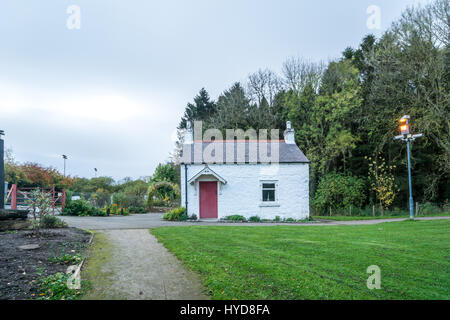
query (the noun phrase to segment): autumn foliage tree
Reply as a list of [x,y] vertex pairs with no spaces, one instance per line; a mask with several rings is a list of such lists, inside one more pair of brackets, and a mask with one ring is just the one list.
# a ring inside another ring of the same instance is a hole
[[54,168],[50,167],[45,167],[37,163],[28,162],[23,164],[19,164],[14,162],[7,162],[5,165],[5,181],[11,184],[15,184],[19,187],[52,187],[54,186],[59,189],[66,189],[73,185],[76,179],[71,177],[65,177]]
[[376,198],[379,202],[380,210],[382,211],[392,205],[395,199],[396,193],[398,190],[395,184],[394,177],[392,171],[397,167],[394,165],[387,165],[386,161],[383,157],[379,156],[375,158],[369,157],[365,157],[368,161],[369,173],[369,179],[371,190],[375,192]]

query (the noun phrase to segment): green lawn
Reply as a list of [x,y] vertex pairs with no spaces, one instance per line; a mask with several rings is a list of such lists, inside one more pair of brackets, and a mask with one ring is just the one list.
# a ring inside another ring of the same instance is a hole
[[[196,226],[182,227],[163,227],[150,230],[160,241],[192,270],[200,274],[213,299],[450,299],[450,221],[415,221],[393,222],[374,225],[352,226],[317,226],[207,227]],[[378,265],[381,270],[381,290],[369,290],[365,284],[369,275],[365,272],[369,265]]]
[[[374,216],[376,217],[370,216],[313,216],[314,221],[315,220],[329,220],[342,221],[361,220],[365,220],[386,219],[392,219],[405,218],[409,218],[409,215],[400,215],[398,216]],[[418,218],[423,217],[435,217],[450,216],[450,213],[437,213],[439,214],[423,215],[414,216]]]

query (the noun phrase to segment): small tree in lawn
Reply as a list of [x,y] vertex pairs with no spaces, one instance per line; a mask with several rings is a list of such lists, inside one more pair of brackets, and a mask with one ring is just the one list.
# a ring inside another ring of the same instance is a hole
[[371,190],[375,192],[376,198],[378,200],[381,212],[383,213],[384,208],[388,208],[393,202],[395,198],[396,194],[397,188],[394,182],[394,176],[391,171],[396,167],[395,165],[389,166],[387,165],[385,159],[380,156],[373,159],[370,157],[365,157],[369,163],[369,178]]

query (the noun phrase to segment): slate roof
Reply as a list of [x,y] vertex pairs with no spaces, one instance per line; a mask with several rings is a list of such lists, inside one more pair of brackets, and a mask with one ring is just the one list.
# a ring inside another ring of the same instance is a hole
[[[197,141],[192,144],[183,146],[181,164],[189,164],[198,163],[202,164],[225,163],[265,163],[269,162],[288,163],[309,163],[309,161],[300,149],[294,144],[288,144],[283,140],[275,142],[267,141],[262,142],[250,141]],[[278,160],[268,161],[271,156],[271,146],[275,148],[278,143]],[[214,161],[216,159],[214,151],[216,147],[218,151],[222,147],[222,155],[218,152],[217,156],[218,160]],[[259,148],[262,152],[262,157],[260,157]],[[263,150],[267,150],[266,154]],[[229,154],[227,158],[227,150]]]

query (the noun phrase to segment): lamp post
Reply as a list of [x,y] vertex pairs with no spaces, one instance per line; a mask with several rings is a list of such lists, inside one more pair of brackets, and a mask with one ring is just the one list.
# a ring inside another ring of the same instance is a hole
[[410,219],[414,219],[414,206],[412,192],[411,164],[410,155],[411,151],[410,150],[410,143],[416,139],[422,137],[422,134],[417,134],[413,135],[410,131],[410,115],[405,115],[399,120],[400,126],[401,135],[396,136],[393,140],[401,140],[407,143],[407,157],[408,169],[409,191],[409,201]]
[[94,168],[95,176],[96,178],[97,176],[97,168]]
[[64,155],[63,153],[62,157],[64,162],[64,177],[66,177],[66,160],[68,159],[67,155]]
[[4,132],[3,130],[0,130],[0,210],[4,209],[5,194],[4,169],[4,142],[3,138]]

